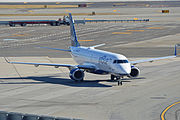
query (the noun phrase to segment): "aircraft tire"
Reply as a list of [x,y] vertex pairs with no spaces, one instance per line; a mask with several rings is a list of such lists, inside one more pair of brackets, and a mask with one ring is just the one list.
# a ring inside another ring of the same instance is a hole
[[56,26],[60,26],[60,23],[58,22],[57,21]]
[[111,75],[111,80],[114,80],[115,78],[115,76],[113,75]]
[[19,24],[22,26],[26,26],[26,23],[21,23],[23,24]]
[[15,27],[15,24],[9,24],[9,26],[14,27]]
[[121,85],[122,87],[122,81],[120,80],[118,80],[118,86]]

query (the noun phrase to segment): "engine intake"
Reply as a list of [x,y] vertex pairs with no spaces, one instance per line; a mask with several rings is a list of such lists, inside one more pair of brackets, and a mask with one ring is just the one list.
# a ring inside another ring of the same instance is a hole
[[139,76],[140,72],[140,70],[136,67],[132,66],[131,69],[130,77],[135,77]]
[[80,70],[82,69],[76,68],[71,70],[69,75],[72,80],[79,81],[83,80],[84,76],[84,71]]

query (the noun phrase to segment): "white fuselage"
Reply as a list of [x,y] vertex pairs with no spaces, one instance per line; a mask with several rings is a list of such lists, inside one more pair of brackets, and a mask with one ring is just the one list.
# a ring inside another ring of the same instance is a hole
[[105,71],[111,74],[120,75],[129,75],[131,71],[131,66],[127,59],[124,55],[108,52],[100,50],[94,49],[95,48],[81,47],[70,47],[72,56],[73,58],[78,64],[83,65],[90,65],[95,67],[97,69],[95,70],[100,70]]

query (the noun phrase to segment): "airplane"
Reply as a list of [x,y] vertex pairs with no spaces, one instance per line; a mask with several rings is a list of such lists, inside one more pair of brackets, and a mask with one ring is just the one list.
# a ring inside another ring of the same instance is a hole
[[105,51],[96,49],[94,48],[101,46],[105,45],[106,44],[102,44],[88,47],[81,46],[79,42],[78,41],[75,30],[74,24],[71,13],[69,13],[70,23],[71,44],[71,45],[68,50],[64,49],[44,47],[40,47],[55,50],[70,52],[72,56],[72,58],[79,64],[77,65],[62,64],[46,63],[38,63],[18,62],[11,62],[6,58],[5,57],[6,62],[10,63],[11,64],[20,64],[33,65],[36,67],[43,65],[41,66],[53,66],[56,68],[61,67],[65,67],[69,68],[70,71],[69,76],[72,80],[77,81],[83,81],[84,79],[84,72],[87,72],[95,74],[99,74],[103,75],[110,74],[111,78],[111,80],[116,80],[118,83],[118,85],[122,85],[122,81],[121,79],[125,76],[134,78],[135,77],[139,76],[140,72],[140,71],[135,65],[139,63],[148,62],[152,62],[156,60],[166,59],[171,58],[173,58],[177,56],[177,46],[180,46],[180,44],[175,45],[174,51],[174,55],[170,56],[160,57],[156,58],[146,59],[134,61],[129,61],[124,55]]

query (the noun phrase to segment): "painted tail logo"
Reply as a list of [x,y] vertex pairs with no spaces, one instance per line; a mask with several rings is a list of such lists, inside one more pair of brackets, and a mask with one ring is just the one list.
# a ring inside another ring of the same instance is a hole
[[71,45],[77,47],[81,46],[80,45],[77,39],[74,25],[71,13],[69,13],[69,17],[70,21],[69,20],[70,24],[70,28],[71,38]]

